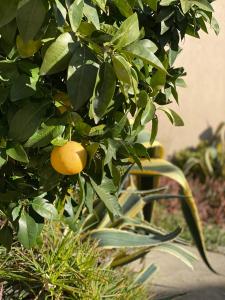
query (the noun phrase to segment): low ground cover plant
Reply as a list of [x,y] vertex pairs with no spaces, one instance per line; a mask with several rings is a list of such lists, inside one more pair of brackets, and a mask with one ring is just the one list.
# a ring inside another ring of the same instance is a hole
[[8,255],[4,248],[0,248],[0,270],[1,292],[4,300],[41,299],[82,299],[87,300],[91,299],[95,300],[106,299],[119,299],[123,300],[128,299],[148,299],[147,293],[135,278],[135,274],[123,269],[118,270],[114,270],[107,265],[109,259],[107,253],[97,247],[97,244],[87,240],[82,242],[79,236],[57,224],[52,223],[45,226],[43,233],[43,241],[38,248],[31,250],[25,249],[17,243],[13,244],[11,251]]

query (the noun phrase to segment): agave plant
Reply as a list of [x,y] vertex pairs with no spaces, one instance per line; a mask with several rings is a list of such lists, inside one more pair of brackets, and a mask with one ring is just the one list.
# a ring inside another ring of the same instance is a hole
[[199,143],[196,147],[185,149],[177,153],[172,157],[172,161],[185,171],[184,173],[193,177],[198,177],[204,182],[208,176],[215,178],[219,177],[224,178],[225,176],[225,122],[221,122],[216,129],[214,133],[211,128],[207,129],[201,136],[201,139]]
[[[154,248],[159,250],[168,252],[178,257],[191,268],[196,257],[181,246],[182,242],[178,236],[182,229],[178,227],[175,231],[168,233],[157,228],[146,217],[146,210],[152,211],[154,202],[162,198],[167,199],[179,198],[181,202],[184,215],[200,254],[208,267],[214,272],[207,258],[201,224],[196,205],[190,189],[184,175],[180,169],[162,158],[164,153],[163,148],[160,144],[156,142],[152,145],[146,142],[146,135],[144,132],[139,136],[139,140],[155,158],[141,160],[142,164],[141,168],[134,164],[130,170],[119,192],[118,197],[122,212],[118,218],[114,218],[110,215],[102,202],[96,200],[92,214],[80,220],[75,226],[76,230],[82,235],[84,239],[90,236],[99,241],[99,245],[107,249],[120,249],[119,253],[116,251],[109,263],[111,267],[116,267],[127,264],[144,256]],[[171,195],[164,192],[165,188],[158,188],[158,179],[159,175],[168,177],[179,183],[181,187],[181,191],[179,195]],[[153,275],[149,270],[157,269],[152,263],[144,272],[144,276]],[[73,226],[75,225],[73,216],[66,216],[64,221]],[[148,181],[148,189],[141,189],[140,183],[143,178]],[[67,213],[72,212],[71,206],[66,205]]]

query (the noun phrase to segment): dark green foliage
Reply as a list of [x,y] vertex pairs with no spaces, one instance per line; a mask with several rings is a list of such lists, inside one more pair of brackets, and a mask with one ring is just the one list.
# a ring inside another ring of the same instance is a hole
[[[206,24],[210,24],[218,33],[218,26],[212,14],[213,10],[209,0],[141,0],[137,1],[63,0],[52,1],[44,0],[10,0],[0,2],[0,189],[0,209],[5,228],[15,231],[20,241],[27,247],[32,247],[37,242],[44,220],[49,214],[49,208],[54,203],[61,218],[69,213],[64,208],[64,203],[72,203],[69,212],[76,228],[80,211],[86,207],[91,211],[97,196],[103,200],[112,217],[121,213],[117,200],[117,193],[121,180],[130,165],[130,158],[140,166],[139,156],[144,154],[141,146],[136,142],[137,136],[147,123],[152,122],[151,143],[156,138],[158,124],[157,114],[162,110],[176,126],[183,125],[183,121],[176,113],[165,106],[174,100],[178,102],[177,87],[185,85],[182,78],[185,74],[183,68],[174,67],[174,62],[180,51],[180,43],[186,34],[197,37],[200,29],[207,31]],[[83,143],[89,154],[88,165],[80,176],[64,177],[56,173],[50,166],[49,158],[53,145],[61,145],[70,138]],[[37,197],[42,199],[41,210],[33,202]],[[62,115],[58,109],[59,102],[65,106],[65,111]],[[71,106],[63,104],[65,98],[69,98]],[[134,119],[134,123],[129,122],[130,116]]]

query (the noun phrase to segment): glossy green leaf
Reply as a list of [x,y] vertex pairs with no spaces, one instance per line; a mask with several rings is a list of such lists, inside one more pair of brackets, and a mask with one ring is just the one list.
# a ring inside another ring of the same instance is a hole
[[63,27],[64,26],[66,22],[67,12],[66,8],[63,6],[60,0],[54,0],[53,6],[55,18],[57,23],[59,27]]
[[150,144],[154,144],[152,143],[154,142],[158,132],[158,118],[155,116],[152,121],[151,135],[150,138]]
[[134,14],[127,18],[122,24],[119,29],[116,33],[111,42],[114,44],[117,49],[123,48],[129,45],[138,39],[140,34],[139,29],[139,25],[138,18],[136,13],[134,13]]
[[61,135],[63,132],[65,128],[66,127],[62,125],[54,126],[55,125],[51,126],[43,125],[42,128],[38,129],[28,140],[25,144],[24,146],[27,147],[42,147],[48,144],[54,139]]
[[58,213],[54,205],[48,202],[46,199],[38,197],[39,198],[35,198],[32,202],[32,208],[41,216],[46,219],[50,220],[54,220],[58,219]]
[[38,78],[33,78],[26,75],[20,75],[17,79],[13,84],[11,88],[10,95],[11,101],[14,101],[12,102],[25,98],[27,98],[35,94],[36,90],[36,85]]
[[98,196],[104,203],[107,209],[115,216],[120,216],[121,212],[121,209],[119,203],[118,205],[117,197],[109,192],[108,190],[101,187],[101,185],[97,185],[93,179],[91,177],[90,179],[91,183],[94,189]]
[[88,65],[84,65],[77,69],[75,73],[67,80],[67,85],[68,93],[71,99],[72,104],[75,111],[82,107],[91,97],[93,95],[97,74],[98,69],[93,65],[91,64],[86,64]]
[[9,0],[7,1],[0,1],[0,27],[1,27],[7,24],[11,21],[16,17],[17,7],[19,0]]
[[41,122],[46,110],[49,103],[47,102],[42,102],[40,103],[29,103],[24,106],[15,113],[10,123],[9,132],[9,137],[14,140],[23,142],[33,135],[36,130]]
[[126,51],[130,54],[135,57],[138,57],[143,60],[143,61],[148,63],[154,67],[164,72],[167,72],[164,67],[162,63],[153,52],[152,53],[150,46],[149,48],[149,43],[146,43],[145,39],[140,41],[136,42],[127,47],[126,46]]
[[181,7],[185,15],[188,11],[189,11],[192,5],[192,1],[186,0],[180,0],[181,4]]
[[18,144],[18,145],[15,146],[7,149],[6,152],[8,156],[17,161],[23,162],[24,163],[28,163],[29,161],[27,154],[23,147],[23,146]]
[[128,0],[122,0],[124,1],[118,0],[113,0],[113,3],[118,9],[123,16],[128,17],[133,14],[133,11],[131,6]]
[[95,4],[98,5],[104,12],[105,10],[105,8],[107,0],[92,0],[93,3],[97,3]]
[[100,24],[99,20],[98,13],[95,7],[92,6],[85,3],[84,4],[83,12],[86,17],[88,20],[88,22],[93,24],[97,30],[100,30]]
[[155,115],[156,109],[154,104],[151,99],[148,99],[145,109],[143,111],[141,119],[141,125],[145,125],[153,119]]
[[159,109],[165,112],[172,124],[174,124],[176,126],[183,126],[184,124],[184,123],[181,117],[173,110],[168,108],[164,108],[160,107]]
[[44,21],[46,13],[46,8],[42,0],[21,0],[18,5],[17,16],[17,23],[20,34],[25,43],[26,42],[27,42],[34,39]]
[[39,226],[31,216],[29,216],[29,214],[23,210],[20,216],[19,221],[19,225],[18,234],[17,236],[20,243],[25,247],[29,249],[29,248],[33,247],[36,243],[37,237],[40,231],[40,230]]
[[115,90],[116,86],[116,79],[112,65],[109,63],[104,63],[101,67],[99,73],[99,81],[95,90],[95,94],[93,100],[93,105],[95,117],[96,122],[98,122],[106,112],[109,105],[114,95]]
[[130,70],[131,66],[124,57],[123,57],[119,55],[116,55],[112,57],[112,59],[114,70],[118,79],[121,81],[130,85],[131,83],[131,72]]
[[199,8],[208,12],[212,12],[214,11],[212,6],[211,5],[208,0],[192,0],[191,2]]
[[72,30],[75,32],[76,32],[80,25],[83,15],[84,1],[82,0],[75,0],[71,5],[69,8],[68,13],[71,26]]
[[219,24],[215,18],[213,17],[212,16],[211,22],[211,26],[216,34],[218,35],[220,32],[220,28]]
[[[143,2],[149,6],[152,10],[157,11],[157,7],[158,3],[160,0],[143,0]],[[162,6],[162,1],[160,3]]]
[[52,74],[57,73],[67,68],[69,61],[75,46],[75,44],[72,37],[70,33],[66,32],[61,34],[49,47],[46,52],[41,66],[40,73],[42,75]]

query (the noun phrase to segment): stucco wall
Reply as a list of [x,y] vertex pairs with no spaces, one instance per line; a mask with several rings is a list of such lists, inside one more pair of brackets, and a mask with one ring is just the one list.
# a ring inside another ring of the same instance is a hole
[[180,106],[174,105],[171,107],[178,111],[183,118],[185,123],[185,127],[173,127],[165,117],[160,112],[160,120],[158,140],[166,146],[167,154],[170,154],[177,150],[197,143],[199,134],[209,126],[216,127],[221,120],[225,121],[225,0],[217,0],[214,4],[215,13],[216,17],[220,24],[221,30],[218,37],[212,32],[208,35],[203,33],[200,40],[189,37],[184,41],[183,47],[183,51],[177,61],[177,66],[184,66],[187,72],[186,80],[187,88],[179,90]]

